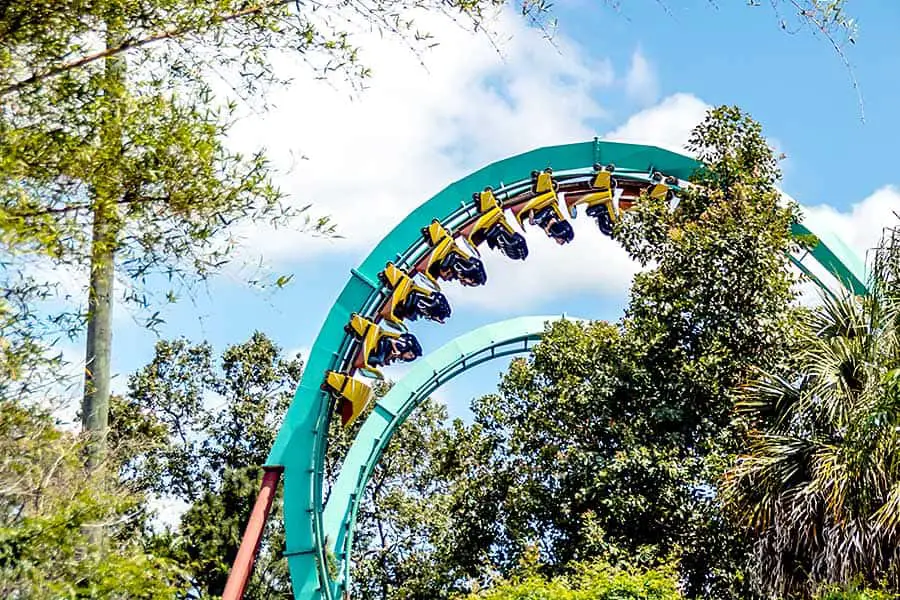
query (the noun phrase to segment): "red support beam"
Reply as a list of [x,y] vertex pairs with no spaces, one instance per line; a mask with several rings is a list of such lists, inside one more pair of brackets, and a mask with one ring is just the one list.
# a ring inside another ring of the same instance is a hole
[[250,516],[245,532],[222,596],[222,600],[241,600],[250,577],[265,525],[268,518],[283,468],[279,467],[264,467],[264,475],[262,480],[260,492]]

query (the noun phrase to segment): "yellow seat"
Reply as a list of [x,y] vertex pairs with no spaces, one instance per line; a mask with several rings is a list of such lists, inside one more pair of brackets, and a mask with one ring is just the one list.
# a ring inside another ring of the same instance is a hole
[[415,292],[427,296],[431,296],[433,291],[419,285],[403,270],[395,266],[392,262],[388,262],[384,270],[379,275],[382,283],[392,291],[390,298],[380,312],[380,316],[385,320],[396,325],[405,331],[406,327],[402,318],[397,315],[397,308],[406,302],[410,295]]
[[380,379],[385,378],[379,368],[369,366],[369,360],[382,338],[387,337],[397,338],[401,334],[393,332],[386,331],[371,321],[354,313],[344,330],[362,341],[362,346],[355,359],[353,367],[369,377]]
[[427,242],[433,249],[428,257],[424,271],[424,276],[440,290],[437,278],[442,262],[451,254],[457,254],[462,260],[471,260],[474,256],[462,249],[447,229],[442,226],[436,218],[427,228],[423,228],[423,234]]
[[504,215],[502,206],[496,198],[491,188],[486,188],[483,192],[472,194],[476,202],[480,215],[471,228],[466,238],[472,246],[476,247],[485,241],[488,231],[496,225],[500,225],[510,236],[516,233]]
[[405,301],[416,286],[407,274],[392,263],[388,262],[384,270],[378,275],[384,285],[392,291],[391,295],[379,314],[382,318],[395,324],[401,327],[405,327],[400,317],[396,315],[397,307],[401,305]]
[[610,219],[614,222],[617,217],[614,204],[614,199],[616,187],[616,181],[612,177],[611,171],[603,169],[597,172],[594,177],[590,185],[590,191],[584,195],[576,196],[574,202],[568,203],[570,217],[575,217],[575,207],[579,205],[584,205],[589,208],[600,205],[605,205],[609,213]]
[[532,173],[532,192],[536,195],[528,200],[515,212],[515,216],[520,226],[524,230],[524,219],[530,215],[538,213],[549,207],[551,207],[559,220],[565,220],[559,205],[557,195],[558,183],[552,179],[552,171],[548,170]]
[[365,383],[346,374],[328,370],[322,389],[330,393],[336,399],[338,411],[340,412],[342,425],[347,428],[355,421],[370,402],[373,396],[372,389]]
[[651,184],[647,191],[649,197],[659,200],[665,201],[670,199],[674,194],[673,187],[678,186],[678,179],[673,176],[667,176],[657,171],[651,175]]
[[552,169],[549,168],[542,171],[538,171],[532,172],[532,193],[541,194],[548,192],[555,192],[558,188],[558,184],[552,177]]
[[658,182],[653,185],[649,188],[648,193],[649,197],[654,199],[661,200],[665,200],[669,193],[669,186],[662,182]]

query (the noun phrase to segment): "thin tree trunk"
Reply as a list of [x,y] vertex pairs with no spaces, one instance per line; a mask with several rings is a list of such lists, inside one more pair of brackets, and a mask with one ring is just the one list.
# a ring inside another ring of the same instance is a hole
[[[119,224],[118,205],[122,192],[119,176],[123,149],[121,107],[126,81],[126,65],[122,56],[111,56],[106,59],[104,93],[107,103],[100,138],[106,160],[96,166],[107,171],[101,174],[100,183],[95,187],[92,205],[93,229],[85,359],[86,369],[82,416],[83,429],[89,434],[86,465],[95,468],[105,457],[107,446],[111,369],[112,319],[116,250]],[[111,14],[106,17],[106,47],[117,47],[126,32],[120,15]]]
[[85,385],[82,409],[82,421],[84,430],[90,435],[88,450],[87,465],[92,468],[98,465],[105,457],[108,423],[111,371],[112,311],[114,283],[114,246],[110,241],[112,224],[103,205],[94,210],[90,286],[89,290]]

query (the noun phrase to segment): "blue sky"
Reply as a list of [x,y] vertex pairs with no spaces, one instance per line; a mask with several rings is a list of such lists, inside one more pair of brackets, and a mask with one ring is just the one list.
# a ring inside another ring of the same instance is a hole
[[[449,183],[484,164],[537,146],[585,140],[595,135],[679,148],[707,104],[738,104],[763,123],[767,135],[786,155],[783,188],[809,209],[812,222],[839,232],[856,250],[873,242],[892,209],[900,210],[895,140],[900,139],[900,121],[895,112],[900,84],[899,3],[870,0],[849,2],[860,28],[857,44],[848,51],[864,95],[866,120],[863,125],[847,70],[825,40],[805,30],[793,35],[781,31],[770,5],[753,8],[738,0],[720,0],[718,8],[707,0],[632,0],[621,13],[590,0],[566,0],[553,7],[560,21],[556,50],[508,10],[499,20],[502,57],[485,42],[441,21],[425,21],[443,44],[424,57],[427,71],[399,44],[363,37],[363,59],[375,68],[371,88],[349,101],[347,90],[309,82],[300,67],[286,61],[283,69],[296,69],[302,83],[273,95],[276,108],[268,114],[250,114],[235,130],[232,143],[247,150],[265,145],[277,165],[294,168],[279,180],[296,204],[314,203],[316,214],[332,214],[345,239],[322,242],[297,233],[246,229],[246,261],[261,256],[274,273],[294,272],[292,284],[274,295],[248,290],[236,272],[214,279],[196,300],[165,309],[162,335],[209,340],[219,351],[261,329],[288,350],[307,349],[351,269],[402,216]],[[502,260],[488,260],[491,284],[482,289],[449,292],[455,315],[447,326],[417,325],[415,329],[427,351],[480,324],[525,314],[560,314],[615,319],[621,312],[633,268],[620,250],[587,227],[571,247],[555,248],[530,235],[534,256],[514,268]],[[154,336],[140,329],[120,306],[114,336],[115,389],[121,389],[126,375],[151,358]],[[490,392],[504,363],[485,365],[437,393],[460,415],[473,395]],[[81,349],[76,343],[69,354],[74,358]]]

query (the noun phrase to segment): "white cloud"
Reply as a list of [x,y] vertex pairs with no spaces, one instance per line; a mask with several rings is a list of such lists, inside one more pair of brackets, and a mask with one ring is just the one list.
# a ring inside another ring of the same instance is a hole
[[446,293],[452,305],[468,305],[500,313],[529,308],[561,296],[577,293],[593,293],[598,295],[620,297],[627,291],[639,265],[631,259],[620,245],[599,232],[593,220],[581,214],[573,222],[575,240],[562,248],[536,227],[527,227],[526,232],[530,256],[524,261],[512,261],[501,254],[484,246],[482,255],[488,275],[488,283],[483,287],[473,289],[448,284]]
[[633,53],[631,64],[624,80],[625,91],[630,98],[642,104],[650,104],[658,99],[659,85],[657,74],[639,48]]
[[847,212],[826,204],[822,204],[805,207],[805,222],[813,232],[830,232],[837,235],[863,260],[866,256],[867,251],[876,246],[881,239],[883,228],[898,225],[894,212],[900,213],[900,189],[892,185],[880,188],[860,202],[853,204]]
[[[354,100],[346,97],[339,90],[298,77],[302,84],[275,95],[273,112],[240,121],[232,138],[242,148],[266,147],[280,168],[294,167],[282,181],[295,205],[312,203],[317,214],[332,214],[345,240],[317,240],[295,232],[245,229],[246,248],[273,263],[307,260],[327,252],[342,252],[357,260],[414,208],[451,182],[492,161],[540,146],[590,139],[597,132],[587,123],[607,115],[596,99],[598,91],[620,82],[608,61],[591,59],[587,52],[562,36],[556,39],[558,52],[511,10],[502,11],[497,26],[502,58],[485,37],[475,36],[443,21],[426,21],[425,26],[442,44],[425,56],[426,70],[403,45],[373,37],[357,39],[365,50],[361,58],[374,69],[370,87]],[[561,249],[540,233],[529,230],[530,255],[526,265],[485,249],[489,285],[475,290],[446,286],[453,303],[500,311],[508,304],[510,288],[530,306],[516,305],[523,310],[557,295],[584,291],[619,297],[626,292],[636,268],[621,248],[600,234],[592,220],[582,216],[575,222],[576,242]],[[701,120],[708,105],[690,94],[677,94],[632,117],[607,138],[682,150],[691,129]],[[658,86],[652,67],[640,51],[635,51],[625,81],[628,93],[652,102]],[[309,160],[295,161],[297,155],[308,155]]]
[[[315,214],[332,214],[345,239],[320,241],[292,231],[243,230],[249,251],[275,263],[295,262],[338,251],[358,260],[405,215],[450,182],[491,161],[539,146],[583,140],[595,135],[588,122],[606,116],[596,92],[619,81],[637,101],[651,102],[658,93],[657,77],[645,56],[636,49],[625,77],[617,79],[609,62],[590,59],[584,50],[563,37],[558,39],[559,53],[509,9],[499,17],[502,58],[486,38],[474,36],[444,21],[425,21],[424,28],[436,34],[442,44],[425,55],[425,68],[404,45],[372,36],[356,39],[365,50],[362,58],[375,72],[368,89],[356,98],[325,84],[309,84],[309,77],[298,76],[298,85],[274,94],[272,111],[241,120],[232,134],[234,143],[246,150],[264,147],[285,175],[280,181],[295,205],[313,204]],[[486,249],[484,256],[489,274],[489,285],[475,290],[446,286],[452,302],[500,312],[509,304],[509,290],[515,289],[519,308],[544,302],[556,295],[584,292],[624,296],[637,267],[618,246],[600,234],[590,220],[582,216],[575,221],[576,241],[562,249],[529,228],[530,258],[523,264]],[[692,94],[677,93],[636,114],[603,138],[610,140],[653,145],[683,153],[691,130],[703,119],[710,106]],[[811,207],[812,219],[836,220],[843,217],[829,207]],[[285,71],[302,73],[302,65],[284,63]],[[871,214],[865,211],[850,216],[857,220]],[[842,223],[835,230],[851,231]]]
[[[633,276],[639,269],[639,265],[630,259],[624,249],[598,231],[595,223],[581,212],[573,222],[575,240],[565,247],[560,247],[534,228],[526,229],[530,253],[526,261],[512,261],[485,248],[483,256],[488,274],[488,284],[482,288],[461,290],[458,286],[448,286],[448,297],[454,305],[469,305],[500,312],[512,305],[511,290],[515,291],[515,307],[523,310],[556,297],[581,292],[593,293],[604,296],[621,297],[627,293]],[[642,143],[676,150],[684,147],[693,127],[701,121],[708,106],[696,97],[688,94],[677,94],[631,117],[624,125],[607,135],[604,139]]]
[[[425,54],[426,70],[402,44],[372,36],[357,40],[365,50],[361,57],[375,72],[369,86],[356,100],[325,84],[313,84],[304,76],[296,86],[274,95],[276,109],[263,115],[242,120],[233,131],[233,143],[246,150],[264,146],[280,168],[295,167],[281,181],[296,205],[312,203],[317,214],[332,214],[346,240],[321,241],[287,231],[244,230],[248,248],[272,261],[298,260],[323,252],[363,252],[390,230],[407,213],[450,182],[491,161],[538,146],[584,140],[594,134],[586,121],[604,116],[604,111],[594,98],[596,91],[615,82],[609,61],[592,61],[581,48],[563,38],[556,39],[559,52],[510,10],[504,10],[497,21],[502,58],[486,37],[473,35],[446,21],[428,21],[423,28],[435,34],[441,45]],[[307,155],[310,160],[296,161],[290,156]],[[285,64],[284,69],[300,69],[296,64]]]
[[[824,204],[802,207],[805,216],[804,222],[812,232],[824,238],[828,243],[828,238],[837,238],[847,246],[860,260],[868,264],[871,258],[868,254],[870,250],[878,245],[885,227],[898,225],[894,212],[900,213],[900,191],[897,187],[890,185],[879,189],[861,201],[850,206],[848,210],[843,210]],[[800,296],[799,301],[806,305],[814,305],[819,303],[821,296],[817,287],[812,281],[805,281],[799,286]],[[824,285],[831,289],[836,290],[840,288],[839,282],[819,265],[810,260],[804,262],[813,274],[821,280]]]
[[685,146],[690,136],[691,130],[702,121],[710,106],[695,96],[687,93],[677,93],[666,98],[656,105],[640,112],[631,117],[620,127],[608,134],[605,139],[613,141],[653,145],[676,152],[687,154]]
[[[384,44],[380,49],[397,70],[376,74],[374,86],[359,102],[342,103],[329,88],[310,93],[320,99],[303,99],[284,123],[270,115],[252,127],[262,140],[280,140],[284,151],[296,138],[315,158],[302,164],[291,190],[298,201],[314,201],[317,208],[334,213],[347,240],[324,242],[286,233],[254,232],[252,246],[272,260],[291,260],[330,250],[365,251],[419,203],[448,183],[490,161],[539,146],[585,139],[594,134],[584,122],[603,113],[590,96],[593,89],[612,82],[611,69],[606,63],[596,63],[591,83],[564,83],[551,71],[574,76],[591,73],[590,63],[577,55],[577,48],[564,48],[566,61],[559,63],[555,54],[542,47],[543,41],[524,28],[518,28],[504,66],[488,46],[480,50],[477,38],[469,40],[474,52],[462,59],[455,53],[429,55],[433,76],[426,72],[401,51]],[[638,267],[619,246],[598,232],[594,223],[583,216],[575,221],[576,240],[562,249],[541,233],[528,230],[530,253],[527,262],[512,261],[496,252],[484,250],[489,285],[475,290],[446,286],[452,303],[502,312],[509,304],[509,289],[532,306],[564,293],[591,292],[608,296],[624,296]],[[708,105],[690,94],[677,94],[634,116],[606,137],[682,150],[692,128],[702,119]],[[346,129],[337,135],[333,111],[339,111]],[[332,102],[334,106],[318,113],[303,106]],[[517,301],[517,308],[528,309]]]

